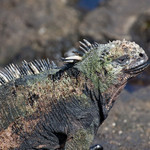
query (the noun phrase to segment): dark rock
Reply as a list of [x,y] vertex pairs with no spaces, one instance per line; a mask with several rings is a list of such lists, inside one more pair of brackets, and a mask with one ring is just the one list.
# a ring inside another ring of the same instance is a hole
[[144,48],[150,58],[150,11],[148,12],[144,12],[138,16],[134,24],[133,23],[131,30],[130,28],[131,36],[133,40],[134,41],[138,43]]
[[150,107],[149,96],[150,86],[147,87],[137,91],[132,94],[128,93],[127,91],[123,91],[116,103],[114,107],[112,109],[108,117],[101,127],[100,128],[99,132],[98,137],[95,142],[99,143],[105,148],[103,149],[120,150],[149,150],[150,148],[150,143],[149,139],[150,135],[150,116],[149,118],[150,111]]

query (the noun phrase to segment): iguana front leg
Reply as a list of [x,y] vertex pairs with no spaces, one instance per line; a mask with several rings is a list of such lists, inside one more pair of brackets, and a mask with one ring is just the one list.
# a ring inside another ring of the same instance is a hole
[[65,150],[89,150],[89,149],[94,137],[93,129],[92,128],[84,129],[83,128],[79,130],[69,139],[68,140],[65,145]]

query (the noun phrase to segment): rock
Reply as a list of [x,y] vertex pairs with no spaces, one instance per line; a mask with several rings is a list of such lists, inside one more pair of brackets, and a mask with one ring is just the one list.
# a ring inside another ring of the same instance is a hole
[[108,1],[108,3],[100,7],[89,13],[88,14],[83,20],[83,21],[80,26],[80,32],[82,36],[85,36],[94,38],[96,40],[100,41],[104,41],[110,39],[127,39],[131,40],[132,39],[131,37],[130,30],[141,14],[150,10],[150,1],[148,0],[143,0],[139,2],[138,2],[135,0],[126,0],[122,1],[118,0],[110,0],[112,1]]
[[[149,116],[150,112],[150,107],[149,96],[150,86],[148,86],[131,94],[124,90],[119,97],[115,105],[110,112],[109,116],[108,117],[105,121],[100,128],[98,136],[97,140],[96,138],[97,143],[101,144],[104,148],[104,149],[119,150],[148,150],[150,149],[150,145],[149,141],[150,133],[149,126],[150,120]],[[115,122],[118,126],[113,126],[111,125]]]
[[150,9],[149,11],[141,13],[137,18],[134,24],[133,24],[131,29],[130,29],[132,40],[133,40],[138,43],[144,48],[150,58]]
[[[24,0],[7,0],[9,1],[2,0],[0,3],[0,61],[0,65],[7,64],[14,61],[19,62],[23,59],[32,60],[36,58],[41,58],[49,57],[57,60],[58,55],[61,55],[66,47],[66,50],[72,46],[72,43],[75,43],[77,40],[77,36],[76,34],[79,21],[78,17],[78,13],[73,7],[69,6],[68,0],[35,0],[26,1]],[[24,53],[31,53],[26,56],[26,54],[24,58]]]

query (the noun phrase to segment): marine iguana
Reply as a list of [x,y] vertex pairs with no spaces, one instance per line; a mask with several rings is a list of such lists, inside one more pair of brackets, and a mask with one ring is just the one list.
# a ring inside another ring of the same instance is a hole
[[[4,68],[0,73],[0,149],[5,150],[11,149],[20,150],[88,150],[99,127],[106,118],[117,97],[130,78],[134,77],[144,70],[148,65],[148,58],[143,49],[138,45],[136,43],[124,40],[122,41],[117,40],[106,44],[91,43],[84,39],[80,44],[81,51],[74,51],[75,55],[63,59],[65,63],[63,67],[58,67],[47,60],[37,60],[27,63],[25,60],[20,68],[16,65],[12,64]],[[100,148],[100,145],[96,145],[95,147],[91,147],[92,150]]]

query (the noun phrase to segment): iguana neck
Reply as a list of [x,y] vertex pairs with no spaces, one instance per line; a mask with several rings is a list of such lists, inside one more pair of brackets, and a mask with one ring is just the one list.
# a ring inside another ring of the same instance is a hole
[[[103,107],[105,104],[104,110],[103,108],[104,112],[106,109],[106,114],[108,114],[108,112],[112,107],[115,101],[119,94],[126,84],[128,82],[124,81],[125,79],[125,74],[121,73],[116,76],[111,75],[109,72],[102,67],[101,68],[97,68],[98,64],[97,66],[90,65],[90,64],[89,60],[86,60],[86,61],[76,65],[75,68],[76,68],[82,72],[85,76],[85,77],[90,79],[92,83],[94,88],[93,90],[99,90],[100,94],[101,93],[103,100]],[[97,59],[97,57],[94,58]],[[94,59],[93,61],[95,61]]]
[[110,85],[112,85],[115,80],[115,77],[109,72],[111,71],[106,70],[105,65],[104,66],[103,62],[100,64],[98,56],[95,54],[94,53],[92,59],[90,56],[89,58],[84,60],[81,62],[77,63],[74,67],[81,71],[87,78],[91,79],[91,80],[96,88],[98,88],[100,85],[100,89],[102,93],[106,91],[108,90],[106,89],[108,89]]
[[95,109],[98,111],[100,120],[100,124],[105,120],[108,114],[107,105],[105,98],[105,96],[102,92],[101,94],[101,87],[98,81],[96,85],[95,85],[91,79],[89,78],[82,72],[75,67],[73,67],[69,69],[68,68],[67,73],[71,75],[71,76],[75,76],[79,83],[83,83],[79,85],[83,86],[83,93],[87,96],[86,100],[89,101],[89,99],[94,106],[95,104]]

